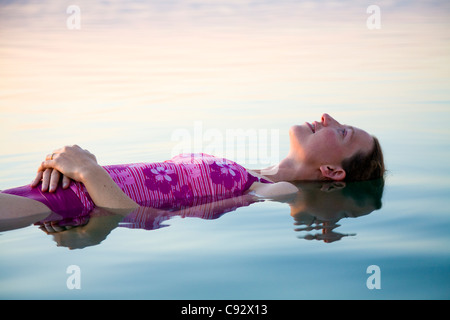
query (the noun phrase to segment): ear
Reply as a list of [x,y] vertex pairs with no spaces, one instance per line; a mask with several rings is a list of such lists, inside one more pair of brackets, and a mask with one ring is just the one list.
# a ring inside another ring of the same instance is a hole
[[323,165],[319,168],[323,177],[329,179],[336,181],[341,181],[345,179],[346,173],[344,169],[342,167],[333,165]]

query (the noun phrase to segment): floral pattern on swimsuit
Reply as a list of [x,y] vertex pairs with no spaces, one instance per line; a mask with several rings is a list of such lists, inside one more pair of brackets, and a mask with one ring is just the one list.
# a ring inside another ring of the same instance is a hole
[[[195,199],[206,197],[210,197],[212,201],[240,195],[247,191],[254,182],[270,183],[269,181],[255,177],[249,173],[245,168],[233,161],[201,153],[190,153],[176,156],[167,161],[155,163],[138,163],[132,164],[103,166],[117,185],[132,199],[140,205],[161,208],[166,208],[192,205]],[[72,188],[84,204],[94,206],[87,193],[82,187],[79,186]]]

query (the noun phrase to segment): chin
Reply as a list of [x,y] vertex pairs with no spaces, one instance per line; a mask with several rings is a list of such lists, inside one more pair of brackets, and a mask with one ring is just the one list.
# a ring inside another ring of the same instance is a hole
[[304,125],[294,125],[290,127],[289,132],[291,135],[294,134],[296,135],[302,131],[303,131],[303,129]]
[[301,144],[305,142],[312,134],[311,129],[305,124],[303,125],[294,125],[290,127],[289,131],[290,139],[294,140],[298,143],[296,144]]

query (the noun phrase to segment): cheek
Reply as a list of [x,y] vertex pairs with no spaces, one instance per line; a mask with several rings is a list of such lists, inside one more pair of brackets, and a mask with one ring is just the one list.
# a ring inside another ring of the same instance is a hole
[[330,130],[325,131],[325,130],[321,132],[317,142],[320,145],[324,148],[328,149],[333,150],[337,149],[339,145],[338,144],[337,138],[335,132],[329,131]]
[[338,142],[336,138],[336,134],[334,132],[326,131],[325,130],[315,135],[313,140],[310,141],[310,152],[309,156],[317,162],[324,163],[334,163],[340,159],[342,151]]

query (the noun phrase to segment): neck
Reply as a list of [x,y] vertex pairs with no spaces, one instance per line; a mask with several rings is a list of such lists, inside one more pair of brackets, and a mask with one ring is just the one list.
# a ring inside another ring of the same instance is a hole
[[290,181],[311,180],[313,177],[311,170],[309,170],[300,162],[296,160],[289,155],[278,164],[261,170],[257,170],[257,172],[275,182],[286,181]]

